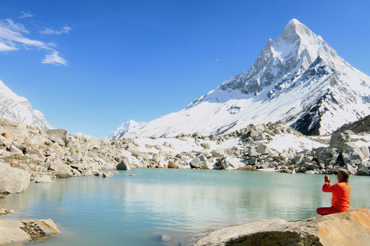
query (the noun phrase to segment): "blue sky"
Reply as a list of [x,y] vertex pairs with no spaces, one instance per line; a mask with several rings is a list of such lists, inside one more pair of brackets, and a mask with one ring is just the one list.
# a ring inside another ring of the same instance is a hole
[[283,33],[285,25],[295,17],[331,45],[342,58],[361,71],[370,75],[370,20],[368,16],[370,1],[239,1],[235,0],[221,1],[134,0],[87,0],[83,1],[69,0],[58,1],[42,0],[0,0],[0,80],[18,95],[26,97],[34,108],[43,112],[47,120],[53,127],[66,129],[71,133],[81,132],[87,135],[103,138],[130,119],[140,122],[147,122],[167,114],[181,110],[193,100],[215,88],[225,80],[248,69],[254,62],[270,38],[274,39]]

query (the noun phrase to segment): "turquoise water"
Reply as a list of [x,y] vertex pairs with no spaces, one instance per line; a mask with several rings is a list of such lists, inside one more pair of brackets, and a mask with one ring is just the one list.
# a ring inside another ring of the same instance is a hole
[[[44,241],[27,243],[25,245],[59,246],[74,245],[165,245],[169,246],[190,245],[202,236],[212,230],[227,226],[276,217],[288,220],[297,220],[316,216],[316,208],[322,206],[330,206],[331,194],[321,192],[324,177],[320,175],[313,175],[230,171],[188,170],[168,169],[134,169],[128,172],[121,171],[111,178],[87,177],[61,179],[49,184],[31,184],[28,190],[21,194],[12,194],[0,202],[3,207],[16,210],[14,214],[8,215],[1,219],[43,219],[52,218],[62,233],[58,236]],[[370,208],[370,177],[360,177],[354,176],[349,179],[352,189],[351,208]],[[160,238],[162,234],[171,238],[164,243]],[[337,178],[332,175],[332,183]]]

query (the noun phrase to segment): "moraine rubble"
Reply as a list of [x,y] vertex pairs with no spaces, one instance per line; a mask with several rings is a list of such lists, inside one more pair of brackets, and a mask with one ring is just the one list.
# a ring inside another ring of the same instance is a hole
[[21,122],[16,123],[1,117],[0,122],[1,137],[0,144],[0,166],[2,178],[0,182],[0,193],[17,193],[27,189],[29,182],[51,182],[56,178],[66,178],[84,176],[94,176],[109,177],[115,173],[107,170],[129,170],[133,168],[162,168],[247,170],[272,171],[291,173],[322,174],[335,174],[339,168],[344,168],[354,175],[369,175],[369,146],[370,136],[365,134],[357,135],[349,130],[337,132],[331,136],[307,137],[289,127],[283,122],[256,125],[252,125],[223,136],[201,136],[197,134],[180,134],[174,138],[160,138],[156,137],[114,140],[91,138],[73,135],[62,129],[44,130],[28,126]]
[[[251,125],[223,136],[202,136],[196,133],[192,134],[180,134],[175,137],[158,138],[154,136],[147,138],[139,138],[114,140],[91,138],[73,135],[62,129],[44,130],[28,126],[21,122],[16,123],[0,116],[0,194],[19,193],[27,189],[31,182],[41,183],[52,182],[56,179],[84,176],[98,176],[104,178],[111,177],[118,170],[130,170],[134,168],[159,168],[239,170],[315,174],[335,174],[339,168],[344,168],[354,175],[369,175],[369,158],[370,134],[362,133],[355,133],[350,130],[339,130],[331,136],[306,137],[283,122],[255,125]],[[26,234],[18,240],[31,240],[33,234],[26,230]],[[0,216],[14,211],[0,207]],[[0,195],[0,200],[7,196]],[[4,233],[8,225],[4,225]],[[19,224],[21,229],[22,223],[14,222]],[[51,235],[58,234],[53,231]]]

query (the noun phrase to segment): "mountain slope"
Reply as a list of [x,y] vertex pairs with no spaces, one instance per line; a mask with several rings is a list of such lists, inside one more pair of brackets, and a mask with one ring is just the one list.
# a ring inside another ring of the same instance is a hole
[[9,89],[1,80],[0,83],[0,115],[4,117],[13,121],[17,122],[21,121],[30,126],[36,127],[44,129],[52,129],[52,126],[45,120],[44,115],[40,111],[32,109],[31,105],[26,98],[17,96],[14,92]]
[[122,124],[117,130],[110,133],[107,137],[109,139],[118,139],[122,138],[122,136],[129,130],[133,131],[132,130],[137,127],[140,127],[140,124],[138,122],[131,120]]
[[192,133],[197,132],[204,135],[215,134],[224,134],[244,127],[252,123],[256,124],[283,120],[302,133],[310,135],[328,134],[347,122],[354,121],[370,114],[370,77],[357,70],[341,58],[333,48],[299,21],[293,19],[286,26],[281,36],[274,40],[270,39],[260,55],[250,69],[225,81],[215,89],[193,101],[184,109],[152,121],[144,126],[127,131],[122,137],[149,136],[153,135],[162,136],[172,136],[182,133]]

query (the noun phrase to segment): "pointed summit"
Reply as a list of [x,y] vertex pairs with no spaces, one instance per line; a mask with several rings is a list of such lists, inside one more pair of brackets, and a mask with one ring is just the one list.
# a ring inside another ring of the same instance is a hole
[[370,114],[370,77],[355,69],[337,55],[336,51],[307,27],[296,19],[292,19],[285,27],[282,35],[273,40],[270,39],[250,69],[225,81],[215,89],[193,101],[187,108],[152,121],[141,127],[129,130],[116,138],[144,136],[175,136],[182,133],[191,134],[196,132],[202,135],[210,135],[227,134],[252,124],[258,124],[282,120],[302,133],[310,135],[328,134],[345,123],[356,120]]
[[294,43],[297,39],[302,38],[316,38],[317,36],[308,28],[303,24],[296,19],[292,19],[285,27],[284,31],[282,35],[282,38],[285,38],[287,42],[292,43]]
[[294,18],[295,19],[290,20],[288,24],[286,25],[295,25],[302,24],[302,23],[298,21],[298,20]]

